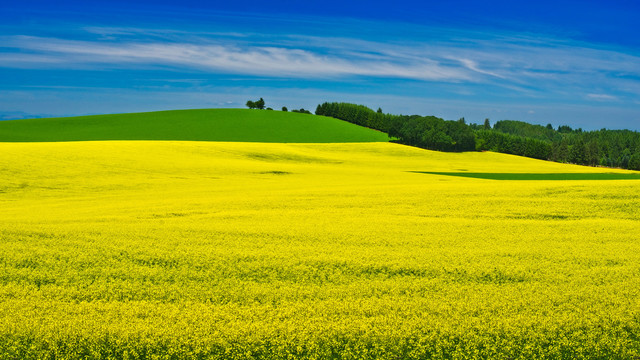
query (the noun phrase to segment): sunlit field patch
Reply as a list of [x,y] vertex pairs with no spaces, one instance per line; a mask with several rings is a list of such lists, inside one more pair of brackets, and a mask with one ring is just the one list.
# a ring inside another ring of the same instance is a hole
[[129,359],[257,358],[354,359],[547,358],[628,359],[640,356],[640,209],[640,181],[633,172],[565,165],[493,153],[440,153],[388,143],[300,144],[113,141],[103,142],[0,144],[0,358]]

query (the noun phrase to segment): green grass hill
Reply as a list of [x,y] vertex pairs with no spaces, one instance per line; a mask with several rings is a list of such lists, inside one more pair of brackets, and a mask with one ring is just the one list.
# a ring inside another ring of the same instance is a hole
[[175,140],[253,142],[329,143],[336,142],[385,142],[389,140],[387,134],[328,117],[297,113],[261,110],[233,109],[202,109],[198,110],[180,110],[155,112],[56,118],[0,121],[0,142],[47,142],[70,141],[119,140]]

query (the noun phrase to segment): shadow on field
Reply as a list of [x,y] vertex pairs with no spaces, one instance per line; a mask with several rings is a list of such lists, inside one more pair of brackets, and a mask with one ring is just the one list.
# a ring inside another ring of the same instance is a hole
[[461,177],[494,180],[640,180],[640,173],[636,174],[614,173],[483,173],[461,172],[438,172],[416,171],[411,171],[409,172],[436,175],[440,175]]

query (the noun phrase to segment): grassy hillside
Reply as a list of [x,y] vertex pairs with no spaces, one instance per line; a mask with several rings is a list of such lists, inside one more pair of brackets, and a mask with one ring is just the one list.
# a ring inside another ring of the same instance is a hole
[[[620,176],[630,171],[573,166],[495,153],[439,153],[391,143],[327,144],[277,144],[225,142],[103,141],[51,143],[0,143],[0,359],[534,359],[633,359],[640,356],[640,242],[639,181]],[[553,173],[572,179],[558,182]],[[610,173],[625,179],[595,175]]]
[[235,109],[205,109],[201,110],[184,110],[61,118],[17,120],[0,122],[0,142],[40,142],[102,140],[190,140],[213,141],[321,143],[340,142],[373,142],[390,140],[386,134],[352,124],[333,118],[304,114],[275,111]]

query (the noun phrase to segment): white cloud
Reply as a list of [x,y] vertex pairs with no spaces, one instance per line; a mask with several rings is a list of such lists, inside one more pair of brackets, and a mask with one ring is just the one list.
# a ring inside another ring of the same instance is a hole
[[586,97],[593,100],[600,101],[615,101],[619,99],[615,96],[606,94],[587,94]]
[[461,63],[467,68],[475,72],[492,76],[500,78],[504,78],[505,77],[494,72],[484,70],[480,69],[478,65],[475,61],[468,59],[454,59]]
[[[243,34],[228,32],[191,33],[179,30],[132,28],[85,28],[88,33],[99,36],[98,40],[84,41],[68,39],[16,36],[0,37],[0,66],[14,68],[100,69],[115,68],[155,69],[159,67],[183,70],[255,76],[263,78],[285,78],[343,80],[355,77],[374,77],[457,83],[471,83],[502,88],[504,94],[543,98],[550,96],[585,100],[608,101],[629,98],[638,91],[640,72],[640,57],[627,53],[553,39],[466,33],[448,37],[446,33],[433,41],[374,41],[352,38],[318,37],[295,35]],[[574,95],[595,86],[608,94]],[[489,90],[465,89],[469,92],[479,94]]]
[[71,67],[75,64],[83,66],[111,64],[116,66],[134,64],[165,65],[231,73],[281,77],[314,77],[367,76],[439,81],[455,81],[470,80],[471,76],[465,69],[426,58],[420,59],[393,58],[371,59],[364,56],[354,56],[348,57],[322,54],[304,49],[267,46],[252,46],[242,47],[223,44],[163,43],[116,43],[110,42],[69,40],[20,36],[11,38],[8,45],[21,49],[23,53],[0,53],[0,65],[7,67],[25,67],[52,66]]

